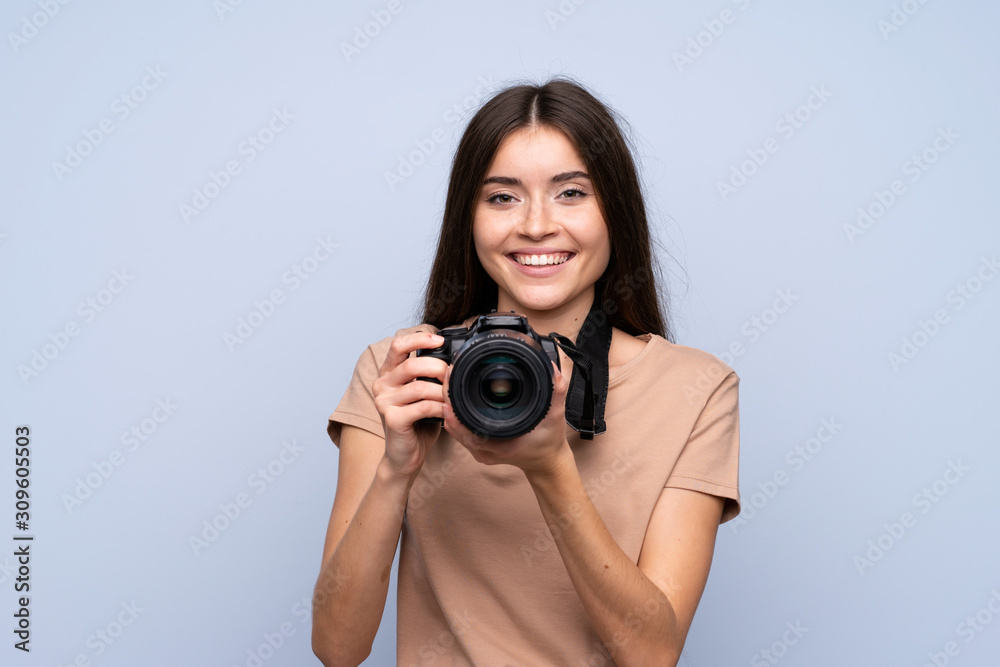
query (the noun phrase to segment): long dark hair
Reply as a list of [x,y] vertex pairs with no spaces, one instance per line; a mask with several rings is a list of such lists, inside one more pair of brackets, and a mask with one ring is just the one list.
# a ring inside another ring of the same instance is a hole
[[498,286],[481,265],[474,246],[472,224],[478,194],[489,167],[504,139],[515,130],[535,125],[550,126],[562,131],[575,145],[584,162],[609,231],[611,255],[607,269],[595,285],[595,301],[614,326],[630,334],[656,333],[673,342],[673,337],[657,287],[658,264],[655,269],[645,205],[635,163],[613,112],[580,84],[566,77],[556,77],[541,85],[522,84],[506,88],[487,101],[472,118],[462,136],[453,161],[439,241],[424,298],[422,322],[441,328],[456,325],[473,315],[486,314],[497,306]]

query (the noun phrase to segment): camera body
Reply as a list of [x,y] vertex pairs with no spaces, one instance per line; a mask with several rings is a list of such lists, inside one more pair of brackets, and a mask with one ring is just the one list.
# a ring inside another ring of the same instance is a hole
[[[437,332],[446,340],[440,347],[416,350],[416,355],[442,359],[452,366],[449,382],[449,396],[457,418],[473,432],[494,439],[511,439],[529,432],[547,415],[554,389],[551,362],[561,369],[555,338],[538,334],[532,329],[525,317],[514,313],[500,315],[494,310],[488,315],[480,315],[470,327],[448,327]],[[440,418],[425,418],[418,422],[441,423]],[[422,380],[441,383],[433,378],[416,378]]]

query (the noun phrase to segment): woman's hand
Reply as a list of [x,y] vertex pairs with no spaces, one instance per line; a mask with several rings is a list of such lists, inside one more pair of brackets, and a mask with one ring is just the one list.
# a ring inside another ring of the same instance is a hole
[[556,473],[573,458],[566,438],[565,403],[572,373],[572,362],[559,350],[562,372],[552,361],[553,383],[553,393],[550,407],[544,418],[530,432],[513,439],[491,439],[472,432],[458,420],[454,413],[448,392],[451,368],[447,367],[444,386],[444,428],[459,442],[466,447],[477,461],[490,465],[504,463],[520,467],[526,475],[539,474],[545,475]]
[[376,407],[382,419],[385,435],[385,457],[393,472],[412,479],[417,475],[424,461],[428,448],[439,436],[441,427],[437,424],[416,424],[418,420],[430,417],[443,418],[444,398],[444,385],[421,380],[413,381],[418,377],[434,378],[443,383],[448,365],[444,360],[428,357],[408,357],[416,349],[439,347],[444,341],[443,337],[427,332],[415,332],[407,335],[397,335],[391,343],[385,360],[373,385]]

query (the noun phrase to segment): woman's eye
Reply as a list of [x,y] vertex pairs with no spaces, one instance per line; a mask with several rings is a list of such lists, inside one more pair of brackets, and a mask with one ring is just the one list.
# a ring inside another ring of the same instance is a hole
[[504,193],[497,193],[488,197],[487,201],[491,203],[502,203],[504,204],[509,203],[514,199],[511,195]]
[[581,190],[577,189],[569,189],[560,194],[564,195],[567,198],[578,198],[582,197],[587,194]]

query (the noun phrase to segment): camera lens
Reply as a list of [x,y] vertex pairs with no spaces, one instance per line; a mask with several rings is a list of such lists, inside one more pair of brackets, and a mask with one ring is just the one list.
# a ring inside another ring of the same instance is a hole
[[510,367],[518,362],[510,356],[497,356],[484,360],[483,365],[489,367],[483,372],[480,384],[480,393],[485,403],[494,408],[503,409],[515,404],[521,393],[522,384],[516,372]]
[[539,346],[516,332],[502,333],[493,330],[489,334],[473,336],[457,356],[453,364],[449,392],[456,414],[461,422],[475,432],[486,433],[493,438],[513,438],[528,432],[544,417],[550,405],[552,392],[551,362]]
[[489,354],[484,354],[469,367],[468,376],[464,379],[465,393],[469,399],[469,405],[479,417],[490,422],[508,422],[522,415],[530,405],[535,384],[528,369],[517,355],[493,352]]

